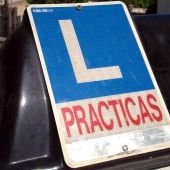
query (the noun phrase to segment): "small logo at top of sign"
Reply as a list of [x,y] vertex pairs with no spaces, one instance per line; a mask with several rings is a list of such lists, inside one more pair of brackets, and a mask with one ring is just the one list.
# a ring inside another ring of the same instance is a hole
[[38,13],[44,12],[45,13],[49,12],[53,12],[53,9],[34,9],[31,11]]

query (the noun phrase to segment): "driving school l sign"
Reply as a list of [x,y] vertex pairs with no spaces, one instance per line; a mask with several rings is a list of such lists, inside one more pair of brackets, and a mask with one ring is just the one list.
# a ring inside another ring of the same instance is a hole
[[28,7],[28,12],[37,47],[51,101],[58,130],[65,160],[68,165],[72,167],[78,167],[120,158],[166,148],[170,146],[170,132],[169,115],[152,72],[129,14],[124,4],[117,2],[111,2],[107,3],[87,3],[79,5],[75,4],[63,5],[36,5]]

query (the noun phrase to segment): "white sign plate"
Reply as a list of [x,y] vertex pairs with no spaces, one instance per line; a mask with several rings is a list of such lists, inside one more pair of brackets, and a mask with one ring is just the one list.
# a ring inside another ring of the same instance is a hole
[[63,152],[66,163],[71,167],[78,167],[121,158],[162,149],[169,148],[170,144],[170,121],[168,112],[155,79],[140,41],[131,18],[125,5],[120,2],[109,2],[105,3],[64,4],[58,5],[33,5],[28,7],[28,14],[35,39],[49,94],[59,134]]

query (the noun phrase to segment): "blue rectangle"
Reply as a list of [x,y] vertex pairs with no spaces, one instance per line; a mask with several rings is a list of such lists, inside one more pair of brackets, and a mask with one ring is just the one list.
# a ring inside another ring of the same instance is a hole
[[[128,20],[122,5],[121,4],[111,5],[83,6],[82,10],[78,10],[74,7],[58,7],[36,8],[32,8],[32,13],[41,46],[43,53],[49,76],[56,103],[99,97],[147,90],[154,89],[154,87],[143,58]],[[77,83],[65,42],[59,24],[58,20],[65,20],[67,19],[71,19],[75,29],[85,61],[86,65],[88,69],[112,66],[118,65],[122,71],[123,78],[117,79],[98,81],[83,83]]]

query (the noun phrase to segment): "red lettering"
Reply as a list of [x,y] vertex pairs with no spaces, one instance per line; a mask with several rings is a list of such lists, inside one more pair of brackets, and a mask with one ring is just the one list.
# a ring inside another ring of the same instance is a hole
[[125,108],[128,116],[133,124],[138,126],[140,123],[140,117],[141,116],[137,115],[135,120],[131,115],[130,110],[129,112],[130,108],[131,107],[136,105],[134,101],[134,100],[129,97],[128,96],[125,100]]
[[163,115],[159,107],[151,102],[151,100],[155,102],[157,102],[156,98],[151,94],[148,94],[147,97],[147,101],[149,106],[153,109],[157,111],[157,116],[155,113],[151,113],[153,118],[157,121],[160,122],[158,121],[162,121],[163,117]]
[[90,116],[91,128],[92,132],[95,132],[94,128],[95,126],[99,126],[100,130],[103,131],[103,128],[98,118],[97,114],[96,114],[94,109],[92,105],[92,104],[87,105],[89,106],[89,112]]
[[128,119],[124,108],[123,105],[122,101],[119,99],[120,108],[121,108],[125,121],[127,126],[129,126],[130,125]]
[[102,108],[107,109],[105,110],[109,110],[109,108],[107,104],[103,101],[100,101],[98,105],[98,111],[100,119],[102,123],[107,130],[112,130],[113,128],[113,124],[114,126],[112,118],[109,123],[110,124],[106,123],[106,122],[103,117],[102,112]]
[[139,106],[141,114],[142,122],[145,123],[145,119],[148,118],[149,118],[152,123],[153,121],[153,120],[149,112],[142,99],[139,95],[138,98]]
[[[73,125],[74,123],[74,117],[73,113],[71,109],[67,107],[63,108],[61,108],[61,109],[63,116],[66,129],[67,135],[69,137],[71,137],[71,135],[69,127]],[[67,118],[70,117],[70,119]]]
[[[84,107],[80,105],[78,105],[70,107],[65,107],[61,108],[61,112],[65,124],[66,132],[67,137],[72,137],[72,134],[73,135],[71,130],[78,130],[76,131],[80,134],[78,135],[84,135],[84,133],[93,133],[97,132],[97,129],[101,131],[108,130],[113,130],[114,126],[115,126],[114,121],[117,121],[117,126],[119,126],[115,128],[122,128],[124,124],[127,128],[131,124],[138,126],[142,123],[144,124],[150,122],[156,121],[159,122],[163,120],[163,115],[161,109],[158,104],[157,98],[152,94],[147,94],[145,98],[141,96],[138,96],[137,99],[133,99],[132,97],[128,97],[123,100],[121,99],[105,101],[100,101],[96,104],[94,105],[91,103],[87,105]],[[75,129],[75,125],[76,127],[78,129]]]
[[118,104],[118,100],[110,100],[112,101],[108,101],[108,104],[112,106],[115,114],[116,116],[116,117],[119,127],[122,127],[122,124],[117,110],[116,105]]
[[[79,129],[79,134],[82,135],[81,123],[82,124],[85,126],[87,133],[90,133],[90,129],[89,128],[86,120],[84,119],[86,118],[84,109],[82,108],[84,107],[78,106],[73,106],[73,109],[75,117],[77,123],[78,131]],[[80,115],[78,113],[81,113],[81,118]]]

